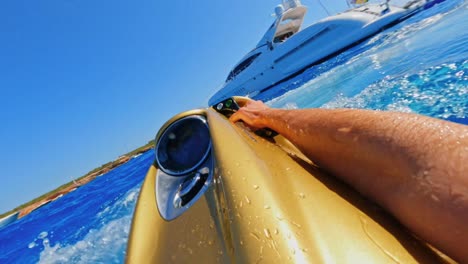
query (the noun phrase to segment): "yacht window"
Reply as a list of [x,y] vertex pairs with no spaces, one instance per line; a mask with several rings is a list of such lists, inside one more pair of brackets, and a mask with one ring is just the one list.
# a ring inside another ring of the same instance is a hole
[[247,68],[247,67],[251,65],[251,63],[262,53],[257,53],[247,58],[236,66],[230,73],[227,78],[226,81],[226,82],[231,80],[232,79],[237,75]]

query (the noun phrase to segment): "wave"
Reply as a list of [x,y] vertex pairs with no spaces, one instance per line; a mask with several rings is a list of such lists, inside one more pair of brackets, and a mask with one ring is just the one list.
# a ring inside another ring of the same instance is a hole
[[41,232],[37,240],[30,244],[30,248],[42,242],[44,248],[40,255],[38,263],[45,263],[49,264],[60,263],[122,263],[124,259],[132,218],[133,209],[137,199],[140,186],[137,186],[129,191],[112,205],[106,207],[100,212],[96,216],[100,221],[104,222],[102,226],[94,229],[90,229],[83,239],[73,244],[61,243],[57,243],[54,245],[50,245],[47,232]]
[[444,64],[423,70],[416,74],[406,75],[399,77],[387,77],[380,81],[370,85],[355,96],[349,97],[339,93],[334,99],[321,106],[324,108],[361,108],[419,113],[444,119],[449,119],[453,117],[461,119],[468,117],[468,59],[463,62]]

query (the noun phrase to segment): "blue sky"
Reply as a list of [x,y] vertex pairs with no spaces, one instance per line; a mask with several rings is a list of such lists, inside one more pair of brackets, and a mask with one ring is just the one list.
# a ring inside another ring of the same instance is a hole
[[[4,0],[0,5],[0,167],[0,213],[9,210],[65,183],[148,142],[166,120],[178,112],[206,106],[208,99],[222,84],[232,66],[255,45],[272,21],[273,8],[281,1],[277,0],[195,1],[61,0]],[[310,8],[305,25],[327,15],[315,0],[302,1]],[[345,0],[324,1],[331,14],[346,9]]]

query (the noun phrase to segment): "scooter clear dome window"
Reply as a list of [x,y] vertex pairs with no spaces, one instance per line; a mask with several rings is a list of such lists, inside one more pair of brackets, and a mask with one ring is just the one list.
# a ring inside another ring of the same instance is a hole
[[171,175],[182,175],[196,169],[206,158],[211,148],[211,142],[208,127],[204,118],[200,116],[190,116],[179,120],[170,125],[164,132],[157,144],[156,153],[157,163],[162,170]]

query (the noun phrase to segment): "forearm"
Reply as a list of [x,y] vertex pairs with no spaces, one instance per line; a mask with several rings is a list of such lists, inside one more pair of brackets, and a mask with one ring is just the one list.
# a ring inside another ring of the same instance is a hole
[[467,256],[460,253],[468,243],[468,162],[468,127],[417,115],[359,110],[328,110],[320,109],[292,110],[269,109],[263,113],[265,125],[275,130],[290,140],[318,165],[350,184],[363,194],[373,199],[391,212],[403,223],[419,236],[441,248],[460,260],[468,260]]

